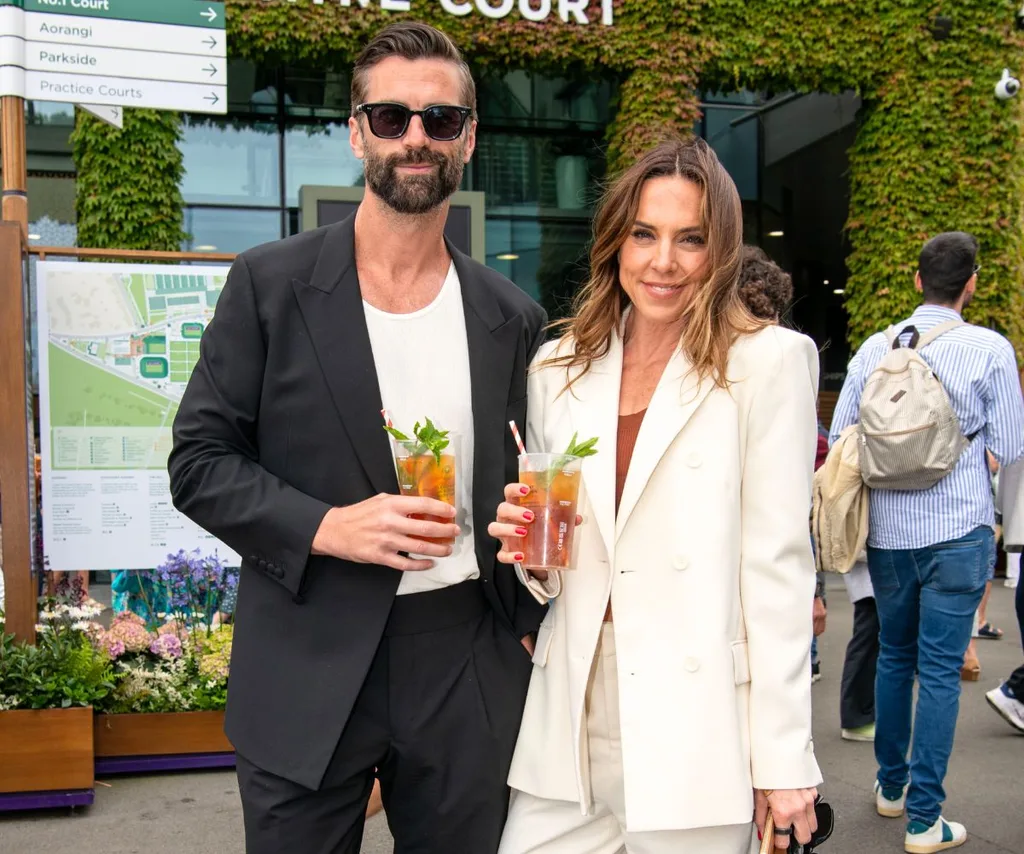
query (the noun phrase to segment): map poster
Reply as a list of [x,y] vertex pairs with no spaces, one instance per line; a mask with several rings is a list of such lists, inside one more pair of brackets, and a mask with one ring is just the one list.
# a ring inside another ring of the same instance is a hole
[[49,570],[107,570],[152,568],[166,561],[168,553],[199,548],[204,555],[215,553],[230,566],[239,564],[239,556],[173,509],[166,467],[173,421],[192,370],[198,360],[201,335],[211,319],[227,275],[227,267],[39,262],[37,292],[43,544]]

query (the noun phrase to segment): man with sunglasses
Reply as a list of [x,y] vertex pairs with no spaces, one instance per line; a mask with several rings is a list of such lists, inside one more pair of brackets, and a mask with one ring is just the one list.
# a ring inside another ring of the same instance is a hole
[[[492,854],[497,848],[508,804],[506,781],[531,671],[530,650],[543,610],[496,558],[498,542],[487,536],[487,524],[518,469],[508,421],[526,424],[526,369],[542,338],[543,310],[509,281],[462,254],[443,237],[450,199],[475,148],[475,84],[457,48],[445,35],[426,25],[405,21],[382,30],[362,51],[352,76],[351,148],[364,162],[366,192],[356,214],[346,221],[245,252],[236,260],[203,343],[201,356],[176,418],[169,469],[175,506],[244,557],[237,607],[226,730],[236,750],[248,854],[358,854],[373,777],[379,778],[397,854]],[[406,434],[427,418],[459,438],[456,451],[457,509],[434,499],[400,496],[382,411]]]
[[[960,696],[960,668],[971,637],[974,615],[984,593],[994,555],[994,510],[986,448],[1005,466],[1024,454],[1024,411],[1013,346],[996,331],[962,322],[962,312],[975,295],[980,267],[976,262],[977,240],[964,232],[947,232],[930,239],[920,253],[916,285],[925,300],[908,319],[896,324],[896,343],[880,332],[867,340],[851,361],[829,433],[832,441],[859,418],[860,402],[868,379],[890,348],[921,340],[921,355],[947,394],[962,434],[970,440],[949,473],[928,489],[911,490],[871,489],[869,514],[868,565],[880,623],[879,652],[876,670],[876,713],[875,754],[879,767],[874,794],[877,813],[884,817],[908,817],[904,850],[913,854],[931,854],[964,844],[968,834],[963,825],[942,818],[943,784],[954,739]],[[920,687],[915,710],[912,703],[915,673]],[[897,404],[905,392],[897,391],[891,401]]]

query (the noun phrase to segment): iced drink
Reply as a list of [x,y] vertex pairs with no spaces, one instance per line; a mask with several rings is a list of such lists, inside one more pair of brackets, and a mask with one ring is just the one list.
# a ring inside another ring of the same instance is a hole
[[523,566],[530,569],[543,570],[564,570],[573,568],[571,559],[582,462],[580,457],[556,454],[527,454],[519,458],[519,481],[531,488],[530,492],[519,501],[519,505],[534,512],[535,519],[526,526],[529,533],[522,540]]
[[[403,441],[395,440],[393,442],[400,495],[433,498],[457,508],[456,489],[456,454],[457,437],[452,433],[449,446],[441,452],[439,459],[416,440]],[[454,522],[454,518],[444,518],[414,513],[411,518],[450,524]],[[446,545],[454,545],[454,539],[418,538],[428,542]]]

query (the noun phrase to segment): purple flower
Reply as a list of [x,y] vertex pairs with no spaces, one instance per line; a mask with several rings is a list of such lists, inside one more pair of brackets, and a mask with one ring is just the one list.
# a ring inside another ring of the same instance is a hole
[[124,654],[126,650],[124,642],[118,639],[111,638],[107,638],[104,645],[110,658],[114,659],[118,658]]
[[182,647],[180,639],[175,634],[162,634],[155,639],[150,646],[150,652],[163,658],[170,659],[176,659],[181,657],[182,653]]

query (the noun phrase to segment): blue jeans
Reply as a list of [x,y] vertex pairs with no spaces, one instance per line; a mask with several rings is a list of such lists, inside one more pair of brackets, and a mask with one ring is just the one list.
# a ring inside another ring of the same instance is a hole
[[[983,596],[995,534],[989,527],[979,527],[960,539],[923,548],[903,550],[868,549],[868,562],[880,623],[880,650],[877,663],[875,756],[879,766],[878,781],[885,787],[901,788],[911,778],[906,805],[908,818],[932,825],[939,818],[945,795],[943,783],[954,739],[961,685],[960,670],[970,638],[974,615]],[[919,684],[911,762],[906,761],[911,739],[915,669]]]

